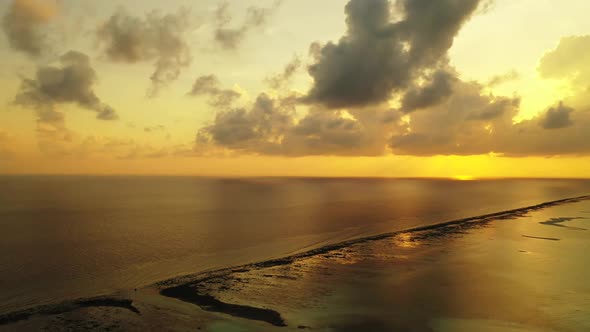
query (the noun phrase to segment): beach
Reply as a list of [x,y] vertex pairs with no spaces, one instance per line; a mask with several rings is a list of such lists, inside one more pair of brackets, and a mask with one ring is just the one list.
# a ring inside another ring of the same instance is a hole
[[44,329],[54,331],[80,330],[249,331],[311,330],[320,331],[582,331],[590,329],[590,287],[587,283],[590,273],[585,254],[590,247],[590,199],[581,197],[448,222],[442,224],[347,241],[284,257],[170,279],[135,290],[127,290],[99,298],[65,302],[60,305],[34,309],[0,317],[0,331]]

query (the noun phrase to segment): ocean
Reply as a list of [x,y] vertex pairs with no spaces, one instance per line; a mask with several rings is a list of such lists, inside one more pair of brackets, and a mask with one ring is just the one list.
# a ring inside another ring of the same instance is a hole
[[547,201],[590,194],[590,180],[549,180],[545,179],[457,181],[452,180],[351,178],[245,178],[235,179],[183,177],[65,176],[1,176],[0,181],[0,226],[2,230],[0,251],[0,314],[27,307],[111,293],[119,290],[132,289],[176,276],[279,257],[345,240],[527,206]]

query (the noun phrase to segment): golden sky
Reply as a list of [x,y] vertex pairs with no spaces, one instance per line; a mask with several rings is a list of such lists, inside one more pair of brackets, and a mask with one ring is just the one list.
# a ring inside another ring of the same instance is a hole
[[354,176],[413,177],[590,177],[590,21],[585,17],[590,7],[586,0],[461,0],[371,0],[145,1],[14,0],[0,2],[0,53],[3,65],[0,74],[0,174],[142,174],[240,176]]

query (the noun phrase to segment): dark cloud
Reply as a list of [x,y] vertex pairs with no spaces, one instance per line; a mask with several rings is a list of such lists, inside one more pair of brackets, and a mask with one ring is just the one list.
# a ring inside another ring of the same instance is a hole
[[340,112],[334,112],[322,110],[312,110],[287,132],[282,143],[282,154],[291,155],[371,155],[375,154],[373,151],[369,152],[366,148],[366,140],[369,133],[362,123],[353,118],[346,117]]
[[268,8],[264,8],[252,6],[246,10],[244,21],[240,26],[230,27],[233,19],[229,11],[229,1],[223,1],[217,8],[215,14],[215,22],[214,39],[222,48],[229,49],[236,49],[249,32],[254,29],[262,27],[267,24],[268,20],[278,8],[282,1],[275,1],[274,5]]
[[425,85],[408,89],[402,99],[402,105],[401,110],[404,112],[409,112],[431,106],[437,104],[452,94],[452,84],[457,80],[454,73],[443,70],[437,70],[434,74],[427,78]]
[[197,136],[197,150],[203,150],[203,147],[212,146],[248,153],[295,156],[312,155],[378,155],[383,153],[392,127],[397,125],[398,117],[394,119],[389,112],[365,109],[356,114],[340,111],[312,108],[302,119],[297,119],[295,106],[298,100],[297,95],[283,98],[273,98],[261,93],[251,107],[219,111],[212,124],[201,129]]
[[477,7],[479,0],[467,0],[463,1],[449,0],[432,1],[424,0],[401,0],[393,7],[403,18],[394,22],[391,12],[392,4],[386,0],[352,0],[346,5],[347,25],[347,34],[336,43],[329,42],[317,51],[316,63],[309,67],[309,72],[315,81],[306,98],[308,102],[319,103],[331,108],[346,107],[355,107],[383,102],[389,99],[394,91],[402,90],[411,85],[416,78],[446,61],[446,53],[452,45],[454,37],[466,20],[470,17]]
[[187,40],[187,34],[190,28],[189,14],[188,10],[180,9],[178,13],[163,15],[156,11],[148,12],[145,17],[139,17],[133,16],[122,10],[116,13],[98,29],[97,34],[100,43],[103,47],[104,53],[111,61],[131,63],[154,61],[155,68],[150,78],[152,84],[148,92],[148,96],[155,96],[160,89],[178,78],[183,68],[188,67],[191,63],[192,57]]
[[561,101],[558,106],[549,108],[541,119],[539,123],[540,126],[546,129],[558,129],[568,127],[574,124],[569,116],[574,112],[575,109],[565,106]]
[[32,56],[40,56],[49,45],[43,27],[47,23],[56,15],[57,9],[57,3],[53,1],[27,0],[14,0],[9,6],[2,20],[2,28],[11,47],[17,50]]
[[287,63],[281,73],[277,74],[266,79],[267,84],[273,89],[277,90],[286,85],[297,72],[301,68],[302,64],[301,57],[295,56],[291,62]]
[[224,89],[220,87],[220,83],[218,79],[215,75],[205,75],[197,78],[194,83],[191,90],[187,95],[194,96],[207,96],[209,104],[215,107],[225,108],[230,106],[242,95],[238,92],[230,89]]
[[53,110],[56,104],[65,103],[74,103],[86,109],[95,111],[99,120],[112,120],[117,119],[117,115],[113,108],[101,101],[94,92],[93,87],[97,79],[96,73],[91,66],[89,57],[81,52],[70,51],[59,57],[59,66],[45,66],[38,68],[34,79],[23,79],[15,100],[17,104],[34,107],[42,119],[45,115],[56,116]]
[[218,112],[212,125],[202,128],[197,135],[197,139],[198,143],[210,143],[235,150],[256,151],[270,153],[279,146],[280,139],[286,129],[292,126],[294,111],[291,105],[281,105],[275,100],[264,94],[260,94],[250,109],[238,108]]
[[15,104],[33,108],[37,117],[37,126],[36,130],[38,143],[40,151],[51,156],[60,156],[69,155],[74,144],[74,135],[66,126],[65,114],[57,107],[61,104],[72,103],[89,110],[96,112],[96,118],[100,120],[114,120],[118,118],[114,109],[100,100],[94,92],[93,87],[97,79],[96,73],[90,64],[90,60],[86,54],[70,50],[59,58],[59,64],[54,66],[43,66],[38,68],[34,79],[23,78],[15,99]]

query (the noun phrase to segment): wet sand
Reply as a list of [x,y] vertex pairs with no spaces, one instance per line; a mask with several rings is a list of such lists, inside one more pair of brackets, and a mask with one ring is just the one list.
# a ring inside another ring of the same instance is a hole
[[344,242],[283,258],[168,280],[143,289],[126,291],[96,299],[80,300],[0,316],[0,331],[47,329],[51,331],[81,330],[250,331],[312,330],[321,331],[585,331],[590,329],[590,270],[586,254],[590,248],[590,200],[586,197],[541,204],[525,208],[449,222],[442,224]]

